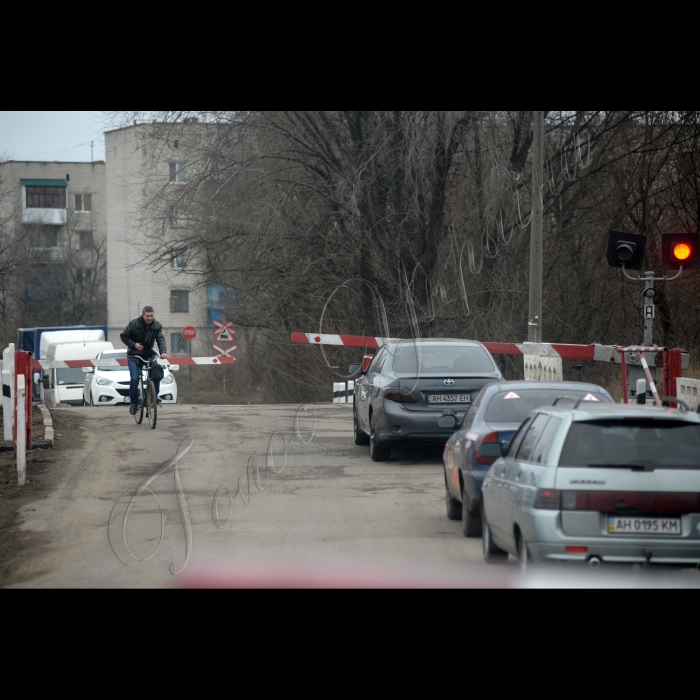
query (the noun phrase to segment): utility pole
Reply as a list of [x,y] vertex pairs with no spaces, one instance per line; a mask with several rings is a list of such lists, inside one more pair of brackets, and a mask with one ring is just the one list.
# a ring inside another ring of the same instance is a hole
[[644,299],[644,332],[643,345],[648,346],[653,345],[652,338],[653,321],[655,313],[654,300],[656,292],[653,286],[654,280],[654,271],[646,271],[644,279],[645,285],[645,289],[643,293]]
[[91,162],[94,162],[94,156],[93,151],[94,141],[91,141],[90,146],[91,144]]
[[542,259],[543,237],[543,208],[541,202],[543,178],[543,133],[544,111],[533,111],[533,146],[532,169],[532,201],[531,224],[530,259],[528,339],[529,342],[542,343]]

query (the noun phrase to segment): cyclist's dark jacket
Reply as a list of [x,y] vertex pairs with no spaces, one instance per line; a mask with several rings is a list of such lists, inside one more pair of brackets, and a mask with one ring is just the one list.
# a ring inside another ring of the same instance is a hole
[[[120,340],[128,347],[127,356],[133,356],[138,355],[145,359],[149,359],[152,356],[154,343],[157,342],[160,354],[167,353],[166,341],[163,335],[162,326],[156,319],[149,325],[146,324],[142,316],[131,321],[120,335]],[[141,352],[134,347],[136,343],[142,344],[144,349]]]

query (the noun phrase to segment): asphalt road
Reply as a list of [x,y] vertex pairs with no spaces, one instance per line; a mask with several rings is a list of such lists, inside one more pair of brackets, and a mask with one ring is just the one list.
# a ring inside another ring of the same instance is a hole
[[53,411],[57,434],[55,451],[34,451],[28,463],[29,485],[21,492],[11,484],[12,463],[4,465],[6,494],[1,535],[0,584],[7,587],[388,586],[451,587],[691,585],[700,585],[699,572],[628,576],[616,580],[586,570],[538,572],[522,580],[513,561],[501,568],[483,563],[480,539],[467,539],[461,535],[461,523],[446,520],[441,447],[408,445],[394,450],[388,463],[372,463],[367,448],[353,445],[351,405],[323,404],[314,406],[162,406],[156,430],[135,423],[124,407],[67,408]]
[[[497,574],[482,561],[480,540],[463,538],[459,523],[445,518],[441,447],[408,446],[394,450],[390,463],[372,463],[368,448],[353,445],[351,405],[324,404],[315,406],[162,406],[156,430],[135,423],[124,407],[67,408],[54,411],[57,422],[70,417],[71,427],[58,428],[57,444],[70,438],[69,431],[80,431],[83,437],[49,468],[59,472],[49,493],[39,500],[23,504],[19,529],[24,537],[23,554],[7,584],[34,587],[140,587],[214,584],[241,585],[505,585],[515,566]],[[124,526],[127,503],[138,487],[161,468],[161,472],[148,486],[155,496],[145,491],[134,498]],[[178,491],[173,457],[189,445],[193,445],[176,463],[180,484]]]

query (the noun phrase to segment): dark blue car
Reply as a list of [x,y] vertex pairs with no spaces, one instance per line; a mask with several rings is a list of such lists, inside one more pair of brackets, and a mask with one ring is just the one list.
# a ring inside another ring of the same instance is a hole
[[491,465],[501,455],[502,445],[509,442],[518,428],[530,412],[543,406],[572,404],[578,401],[594,403],[599,402],[613,403],[613,399],[605,389],[597,385],[579,382],[523,381],[494,382],[487,384],[477,395],[459,430],[452,435],[445,446],[443,457],[446,491],[446,515],[451,520],[462,520],[463,532],[466,537],[481,537],[482,482]]

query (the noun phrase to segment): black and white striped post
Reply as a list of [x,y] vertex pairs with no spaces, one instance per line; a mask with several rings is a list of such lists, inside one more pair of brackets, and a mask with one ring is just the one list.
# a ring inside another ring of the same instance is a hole
[[14,407],[14,345],[12,342],[3,352],[1,378],[2,376],[2,395],[3,421],[4,441],[13,441]]

